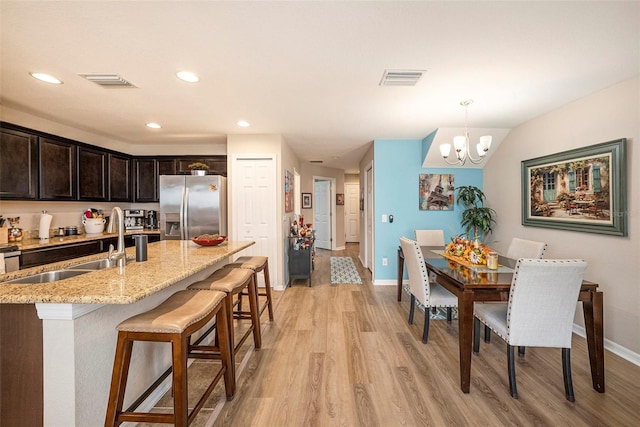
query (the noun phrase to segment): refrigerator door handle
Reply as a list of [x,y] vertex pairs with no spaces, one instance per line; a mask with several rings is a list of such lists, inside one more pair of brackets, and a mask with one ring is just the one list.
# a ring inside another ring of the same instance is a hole
[[183,235],[182,240],[187,240],[190,238],[189,233],[190,235],[189,226],[189,188],[185,186],[183,202],[184,206],[183,210],[184,214],[183,231]]
[[185,195],[186,189],[184,186],[181,190],[180,205],[179,215],[180,227],[180,239],[185,241],[186,214],[185,211],[186,210]]

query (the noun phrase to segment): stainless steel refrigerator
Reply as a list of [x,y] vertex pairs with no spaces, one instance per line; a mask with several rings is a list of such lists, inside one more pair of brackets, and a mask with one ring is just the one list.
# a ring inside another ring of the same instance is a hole
[[227,208],[226,177],[215,175],[196,176],[192,175],[160,175],[160,235],[162,240],[187,240],[202,234],[217,234],[226,235],[227,229]]

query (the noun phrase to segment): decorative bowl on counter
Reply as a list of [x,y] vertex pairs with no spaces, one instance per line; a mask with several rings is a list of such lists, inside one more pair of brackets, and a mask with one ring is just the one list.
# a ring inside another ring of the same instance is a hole
[[202,246],[216,246],[222,243],[226,240],[227,236],[219,235],[208,234],[204,234],[192,238],[191,240],[195,243]]
[[103,218],[86,218],[82,220],[84,227],[86,234],[98,234],[103,232],[106,220]]

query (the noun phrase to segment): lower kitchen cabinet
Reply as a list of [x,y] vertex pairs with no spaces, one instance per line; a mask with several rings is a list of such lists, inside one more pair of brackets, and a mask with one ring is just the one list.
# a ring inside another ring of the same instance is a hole
[[103,240],[88,241],[35,249],[23,250],[20,256],[20,268],[22,269],[71,259],[84,256],[96,254],[103,251]]
[[43,425],[43,330],[42,321],[37,315],[35,304],[0,304],[0,374],[0,426],[22,426],[39,427]]

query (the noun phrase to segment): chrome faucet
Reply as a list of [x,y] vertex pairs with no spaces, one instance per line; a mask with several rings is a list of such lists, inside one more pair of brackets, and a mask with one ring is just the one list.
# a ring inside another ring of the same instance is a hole
[[117,250],[115,253],[113,244],[109,244],[109,249],[108,258],[110,262],[118,261],[117,262],[118,267],[124,267],[126,263],[126,256],[124,238],[124,217],[122,209],[119,207],[114,207],[111,212],[110,219],[107,229],[107,233],[113,233],[114,221],[118,220],[118,231]]

